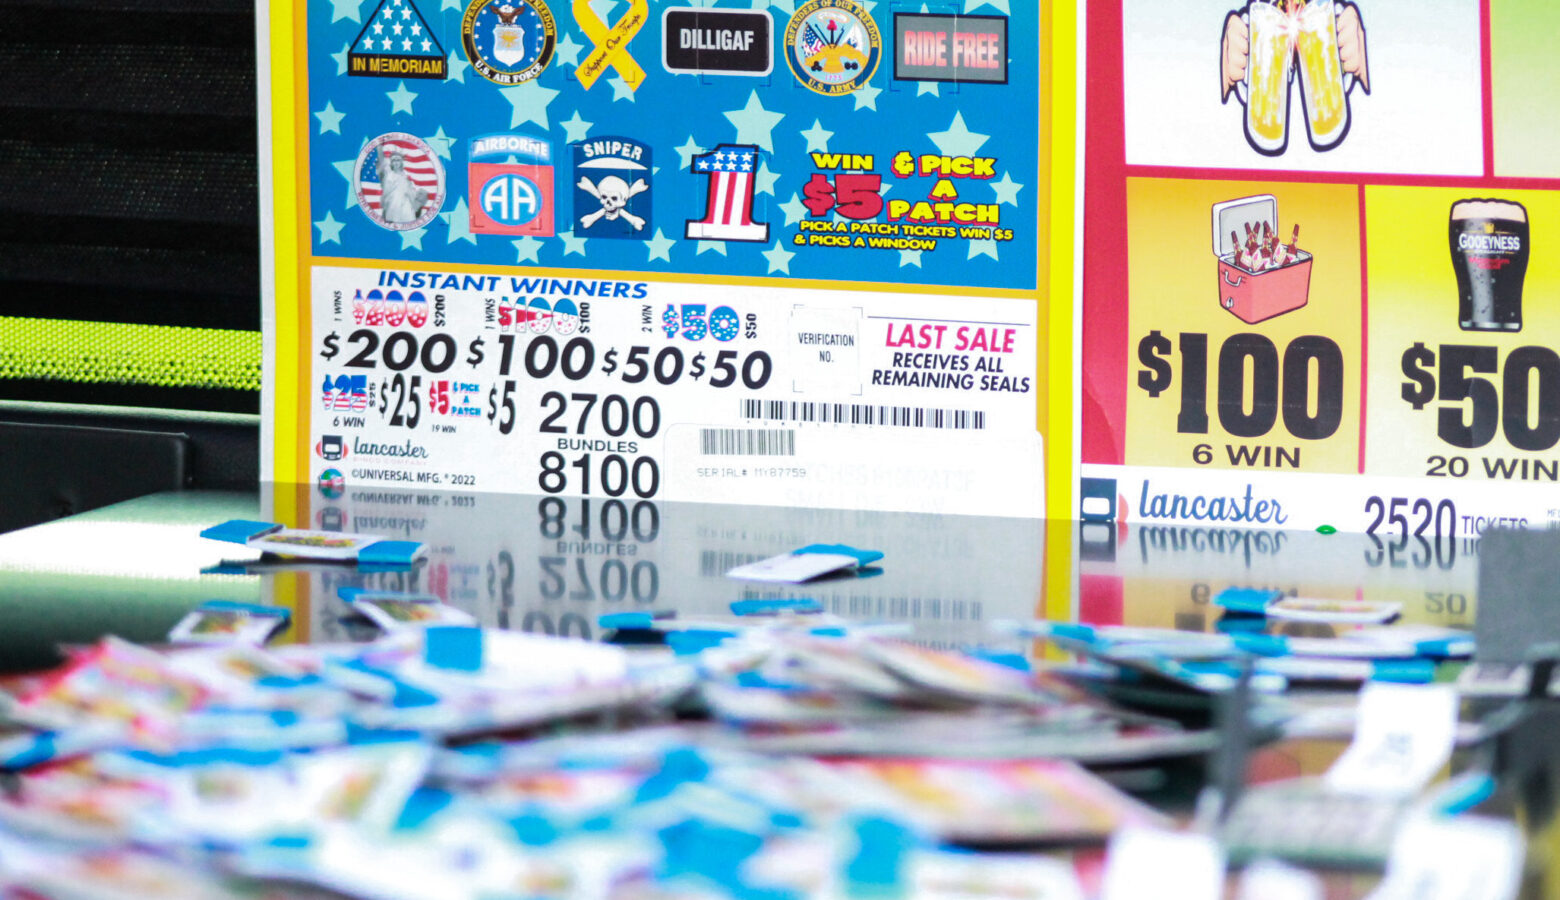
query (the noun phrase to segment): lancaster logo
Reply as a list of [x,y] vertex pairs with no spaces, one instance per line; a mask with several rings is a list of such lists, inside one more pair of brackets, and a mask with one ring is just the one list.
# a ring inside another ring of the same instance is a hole
[[1247,523],[1281,525],[1288,521],[1288,515],[1283,512],[1280,500],[1254,497],[1252,485],[1247,484],[1243,495],[1229,496],[1153,493],[1149,481],[1144,479],[1138,510],[1140,519],[1173,519],[1198,521]]
[[338,461],[346,457],[346,448],[340,435],[323,435],[321,440],[315,447],[316,454],[327,461]]
[[354,438],[351,452],[362,457],[371,457],[405,459],[428,459],[428,452],[425,447],[413,444],[410,439],[400,444],[365,441]]
[[670,73],[763,77],[769,75],[773,67],[773,19],[767,11],[670,8],[663,13],[663,68]]

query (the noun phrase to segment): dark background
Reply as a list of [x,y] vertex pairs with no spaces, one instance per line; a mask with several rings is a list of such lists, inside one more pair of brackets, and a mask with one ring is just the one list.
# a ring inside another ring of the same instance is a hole
[[[254,6],[250,0],[0,0],[0,255],[0,345],[17,334],[16,318],[79,320],[136,325],[170,325],[259,332],[260,322]],[[215,387],[86,382],[25,370],[0,372],[0,531],[125,498],[151,487],[252,487],[257,479],[259,391]],[[145,334],[128,328],[121,339],[130,343]]]

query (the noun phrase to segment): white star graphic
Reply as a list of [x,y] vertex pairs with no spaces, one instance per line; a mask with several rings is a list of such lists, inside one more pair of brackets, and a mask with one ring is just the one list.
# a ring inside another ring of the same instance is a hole
[[540,251],[543,245],[542,241],[533,236],[527,235],[511,242],[517,252],[517,263],[538,263]]
[[876,99],[883,89],[865,85],[855,90],[851,95],[855,101],[854,111],[866,108],[876,111]]
[[828,141],[835,133],[825,130],[821,125],[821,121],[815,119],[813,126],[809,129],[801,131],[800,135],[806,140],[806,152],[828,152]]
[[647,262],[652,262],[659,258],[670,263],[669,255],[671,248],[676,244],[675,240],[665,237],[661,228],[657,228],[653,238],[644,242],[649,252]]
[[755,194],[767,194],[773,196],[775,184],[780,176],[770,171],[766,160],[759,168],[754,177],[754,188]]
[[345,114],[335,110],[332,103],[328,101],[325,108],[313,114],[320,121],[319,134],[331,132],[341,135],[340,124]]
[[632,103],[635,102],[635,86],[629,85],[627,81],[619,76],[615,76],[608,81],[613,90],[613,102],[625,99]]
[[448,136],[440,125],[435,135],[424,137],[423,140],[429,144],[437,156],[447,160],[452,159],[451,150],[458,141],[458,139]]
[[423,251],[422,242],[423,238],[426,234],[426,227],[421,227],[400,232],[402,241],[401,250],[414,249],[419,251]]
[[345,19],[349,19],[355,22],[362,22],[360,9],[362,0],[331,0],[332,8],[332,23]]
[[356,190],[356,158],[333,162],[332,166],[345,179],[347,187],[345,200],[343,206],[348,209],[358,205]]
[[394,91],[386,92],[386,96],[392,101],[392,115],[398,112],[404,112],[412,115],[412,103],[419,95],[408,90],[404,81],[399,81],[398,88]]
[[763,107],[756,90],[753,90],[745,107],[739,110],[728,111],[723,114],[737,129],[736,142],[746,144],[753,144],[773,153],[771,131],[784,118],[784,114],[768,111]]
[[778,206],[785,214],[785,225],[788,226],[802,220],[805,216],[807,211],[806,207],[801,201],[797,193],[793,193],[789,201]]
[[983,6],[989,5],[1005,14],[1011,15],[1010,4],[1010,0],[965,0],[965,13],[970,13]]
[[922,265],[922,250],[916,250],[902,249],[899,251],[900,257],[899,267],[904,267],[913,265],[919,269]]
[[722,256],[726,256],[727,252],[726,241],[721,241],[702,240],[697,242],[698,247],[695,256],[704,254],[707,251],[713,251]]
[[973,259],[978,256],[988,256],[994,260],[999,260],[997,243],[993,238],[983,240],[973,240],[969,241],[968,259]]
[[760,254],[768,260],[768,268],[767,273],[771,274],[778,271],[789,275],[789,265],[791,260],[796,254],[786,249],[782,241],[777,241],[772,249],[764,251]]
[[324,219],[313,223],[320,232],[319,244],[332,243],[342,244],[339,236],[344,224],[335,220],[331,212],[328,210]]
[[340,52],[330,55],[337,65],[337,75],[345,75],[349,67],[350,44],[344,44]]
[[588,239],[583,237],[576,237],[574,230],[565,232],[561,232],[557,235],[564,241],[564,256],[572,254],[586,255],[586,243]]
[[989,182],[989,186],[993,189],[996,195],[996,202],[1000,204],[1005,203],[1018,207],[1017,196],[1024,186],[1012,180],[1010,173],[1005,173],[1000,181]]
[[459,240],[467,241],[473,245],[477,243],[475,235],[469,229],[469,211],[464,196],[458,200],[456,207],[449,212],[439,214],[439,218],[447,223],[449,232],[447,243],[453,243]]
[[973,157],[988,140],[989,135],[970,131],[965,123],[961,112],[957,112],[948,130],[942,132],[928,133],[927,136],[943,155]]
[[536,81],[530,81],[519,85],[501,89],[500,93],[511,103],[512,110],[510,127],[516,127],[528,122],[534,123],[545,129],[550,128],[547,112],[547,108],[560,92],[556,90],[543,87]]
[[675,148],[681,159],[681,164],[680,168],[685,170],[691,168],[693,158],[703,152],[704,148],[697,144],[691,133],[684,145]]
[[560,122],[566,132],[566,141],[570,143],[582,140],[586,137],[593,123],[583,120],[577,108],[571,119]]
[[470,64],[465,58],[463,53],[456,51],[450,51],[447,61],[448,80],[464,83],[466,70],[470,68]]
[[564,37],[555,44],[554,57],[560,65],[564,64],[578,67],[579,55],[585,47],[572,39],[572,35],[565,33]]

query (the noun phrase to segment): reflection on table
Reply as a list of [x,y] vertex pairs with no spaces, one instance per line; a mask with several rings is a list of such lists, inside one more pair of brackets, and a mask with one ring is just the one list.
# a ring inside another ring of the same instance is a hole
[[[595,639],[601,614],[626,610],[674,610],[683,615],[723,615],[734,600],[809,597],[843,617],[909,622],[917,642],[936,647],[1001,646],[990,625],[998,621],[1036,618],[1212,631],[1221,615],[1210,599],[1227,586],[1267,587],[1298,596],[1399,601],[1404,622],[1471,627],[1477,610],[1478,540],[1431,541],[1408,533],[1357,535],[1041,521],[1036,520],[667,503],[616,498],[567,498],[353,488],[333,497],[313,488],[268,487],[259,496],[192,492],[156,495],[0,537],[0,587],[7,627],[0,630],[0,665],[11,670],[42,668],[57,660],[55,644],[92,641],[106,632],[144,643],[160,642],[178,617],[204,600],[216,598],[285,605],[295,616],[282,642],[370,639],[372,627],[353,617],[337,591],[348,586],[433,593],[486,626]],[[399,572],[366,572],[349,565],[264,562],[246,548],[199,539],[200,529],[229,518],[259,518],[298,527],[370,533],[429,544],[427,562]],[[836,542],[882,550],[884,561],[862,574],[789,587],[734,581],[724,574],[732,567],[809,544]],[[1551,755],[1529,727],[1505,746],[1503,764],[1516,773],[1513,804],[1547,820],[1553,801]],[[1253,756],[1247,776],[1258,782],[1324,771],[1342,744],[1311,741],[1270,746]],[[1373,878],[1340,880],[1337,896],[1364,896]],[[1053,649],[1032,645],[1019,648],[1036,657],[1060,658]],[[1330,627],[1306,625],[1288,633],[1322,634]],[[1123,784],[1143,775],[1126,771]]]

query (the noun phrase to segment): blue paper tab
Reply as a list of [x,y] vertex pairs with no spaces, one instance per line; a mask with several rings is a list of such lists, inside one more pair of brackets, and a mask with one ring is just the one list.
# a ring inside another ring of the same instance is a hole
[[1032,672],[1032,666],[1029,660],[1021,653],[984,648],[972,648],[965,651],[968,656],[989,663],[1022,672]]
[[54,760],[59,754],[59,746],[54,733],[40,733],[35,735],[22,735],[0,743],[0,770],[20,770]]
[[740,616],[772,615],[784,612],[813,613],[823,612],[824,608],[820,602],[811,598],[795,598],[793,599],[753,599],[737,601],[730,604],[731,613]]
[[1268,656],[1272,657],[1289,655],[1290,651],[1288,642],[1284,637],[1262,634],[1235,633],[1230,635],[1232,646],[1239,650],[1259,656]]
[[506,820],[520,843],[528,847],[539,847],[548,845],[556,841],[562,835],[558,825],[541,810],[529,810]]
[[263,617],[275,617],[285,620],[290,619],[291,613],[286,607],[246,603],[224,600],[210,600],[201,604],[199,609],[210,610],[222,610],[244,612]]
[[455,799],[454,795],[445,790],[424,786],[413,790],[392,829],[398,831],[408,831],[420,829],[435,816],[451,806]]
[[1468,812],[1493,796],[1497,784],[1494,778],[1487,773],[1479,772],[1470,772],[1452,779],[1432,795],[1431,806],[1443,815],[1455,816]]
[[885,818],[872,817],[862,819],[853,824],[858,844],[858,851],[846,864],[844,873],[847,884],[847,895],[854,897],[898,897],[905,893],[905,871],[909,854],[917,842],[914,834],[898,823]]
[[1048,636],[1059,640],[1076,642],[1086,644],[1093,644],[1097,642],[1098,638],[1096,630],[1089,625],[1078,623],[1055,623],[1047,625]]
[[1268,605],[1284,596],[1281,591],[1231,587],[1222,591],[1213,598],[1213,603],[1233,612],[1261,615],[1265,615]]
[[282,524],[249,520],[235,519],[224,522],[201,531],[199,536],[210,539],[246,545],[250,539],[282,529]]
[[667,611],[633,611],[601,614],[598,618],[598,626],[604,630],[652,630],[657,622],[675,618],[675,613]]
[[1375,661],[1372,665],[1372,673],[1371,680],[1376,681],[1412,684],[1430,684],[1434,679],[1436,664],[1429,659],[1414,659],[1396,659]]
[[1430,639],[1416,642],[1415,647],[1417,655],[1438,659],[1463,658],[1471,656],[1475,647],[1473,637],[1469,636]]
[[673,649],[675,655],[680,656],[694,655],[710,648],[717,646],[726,640],[737,636],[738,632],[708,629],[691,629],[668,632],[665,639],[667,645]]
[[483,664],[482,629],[468,626],[431,626],[425,629],[425,660],[430,666],[457,671],[480,671]]
[[856,558],[858,566],[865,566],[884,558],[884,553],[880,551],[859,549],[848,545],[838,544],[813,544],[795,550],[795,554],[825,554],[849,556]]
[[360,565],[379,566],[402,566],[409,565],[419,557],[426,546],[420,542],[406,541],[378,541],[364,547],[359,551],[357,560]]

